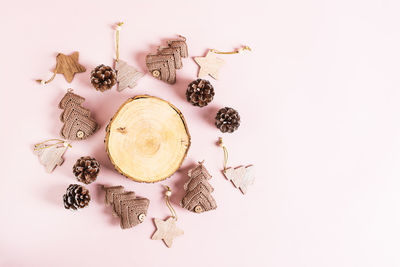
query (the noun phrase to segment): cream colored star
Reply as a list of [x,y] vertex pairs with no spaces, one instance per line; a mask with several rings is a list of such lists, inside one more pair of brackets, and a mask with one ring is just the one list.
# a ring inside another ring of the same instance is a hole
[[221,67],[225,64],[224,60],[217,57],[216,54],[211,51],[208,51],[207,55],[204,57],[195,57],[194,59],[196,63],[200,66],[198,77],[203,77],[209,75],[215,79],[218,79],[219,71],[220,67]]
[[154,218],[155,225],[156,223],[157,230],[153,235],[151,239],[154,240],[163,240],[167,247],[171,247],[172,245],[173,239],[178,236],[184,234],[183,230],[177,228],[176,223],[176,219],[173,217],[169,217],[166,221],[160,220],[162,219]]

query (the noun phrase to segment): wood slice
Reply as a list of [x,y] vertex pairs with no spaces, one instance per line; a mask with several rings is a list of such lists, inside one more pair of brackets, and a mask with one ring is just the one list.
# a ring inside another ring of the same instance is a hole
[[190,146],[190,137],[184,117],[178,109],[168,102],[157,97],[141,95],[127,100],[119,109],[110,122],[106,130],[106,135],[105,140],[107,153],[116,170],[125,176],[135,181],[151,183],[160,181],[169,177],[179,169],[185,157]]

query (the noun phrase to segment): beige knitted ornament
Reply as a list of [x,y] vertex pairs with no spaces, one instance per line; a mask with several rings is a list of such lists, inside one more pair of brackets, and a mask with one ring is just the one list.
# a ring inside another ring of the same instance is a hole
[[203,164],[204,161],[201,161],[196,167],[188,171],[189,180],[184,186],[186,193],[181,202],[182,207],[188,210],[196,213],[200,213],[211,210],[216,209],[217,205],[215,200],[211,194],[214,190],[212,186],[209,184],[208,180],[212,177],[207,170]]
[[173,85],[176,81],[176,69],[181,69],[183,65],[182,64],[182,58],[188,57],[188,51],[185,37],[180,36],[180,38],[175,40],[169,40],[166,47],[159,47],[156,53],[147,55],[146,58],[146,64],[148,69],[150,73],[153,77]]
[[91,114],[89,110],[82,107],[81,105],[86,99],[74,93],[72,89],[68,89],[68,91],[61,100],[59,104],[59,108],[64,110],[60,116],[60,119],[64,124],[61,130],[60,135],[64,138],[68,140],[82,140],[87,138],[91,135],[97,130],[98,126],[95,120],[91,118]]
[[147,216],[147,212],[150,201],[146,198],[135,197],[135,192],[125,191],[123,186],[114,186],[110,187],[103,187],[104,191],[106,192],[105,199],[106,206],[113,206],[113,215],[120,218],[120,225],[122,229],[126,229],[131,228],[143,222]]

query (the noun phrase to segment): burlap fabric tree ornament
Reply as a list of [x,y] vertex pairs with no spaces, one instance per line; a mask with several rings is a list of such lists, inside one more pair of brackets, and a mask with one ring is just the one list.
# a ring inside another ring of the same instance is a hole
[[98,126],[96,122],[90,117],[91,114],[89,110],[82,107],[81,105],[86,99],[74,93],[72,89],[68,89],[68,91],[60,102],[59,104],[59,108],[64,110],[60,116],[60,120],[64,123],[60,133],[62,137],[68,140],[82,140],[87,138],[95,132]]
[[131,228],[143,222],[147,216],[147,212],[150,201],[146,198],[135,197],[135,192],[125,191],[123,186],[116,186],[108,187],[104,186],[103,188],[105,192],[105,202],[106,206],[112,206],[113,210],[113,215],[120,218],[120,225],[122,229],[126,229]]
[[181,206],[186,209],[193,212],[200,213],[211,210],[216,209],[217,205],[215,200],[211,194],[214,190],[212,186],[209,184],[208,180],[212,177],[204,166],[203,162],[199,162],[199,164],[188,172],[189,180],[184,186],[186,193],[181,202]]
[[180,35],[180,38],[176,40],[169,40],[167,43],[168,47],[159,47],[156,54],[150,54],[146,56],[146,64],[149,71],[151,75],[155,78],[159,79],[168,83],[173,84],[176,82],[176,69],[182,68],[182,58],[188,57],[188,52],[186,42],[186,38]]

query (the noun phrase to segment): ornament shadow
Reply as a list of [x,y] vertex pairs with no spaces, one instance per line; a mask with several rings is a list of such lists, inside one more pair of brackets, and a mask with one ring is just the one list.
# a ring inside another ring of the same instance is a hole
[[53,108],[52,108],[51,112],[48,113],[49,117],[48,121],[52,121],[56,124],[50,124],[49,126],[50,128],[48,132],[50,133],[50,137],[48,138],[58,138],[62,139],[61,135],[60,133],[63,126],[63,124],[60,119],[60,115],[62,114],[63,110],[59,108],[59,103],[67,91],[67,88],[63,89],[61,88],[58,93],[56,98],[53,99],[50,104]]
[[[78,82],[78,86],[81,87],[85,88],[84,90],[89,89],[87,90],[93,89],[94,91],[94,88],[90,82],[90,75],[91,71],[96,67],[94,66],[85,64],[86,71],[83,73],[79,73],[75,74],[74,79],[75,80]],[[77,92],[79,91],[78,89]]]
[[180,70],[177,70],[177,78],[176,83],[171,86],[173,91],[177,94],[177,96],[181,99],[190,105],[192,105],[188,102],[187,102],[186,95],[187,88],[189,84],[190,83],[194,80],[196,79],[194,78],[184,77],[180,77],[178,71]]
[[96,184],[96,195],[95,199],[96,203],[102,206],[102,212],[103,212],[105,216],[104,217],[108,218],[108,221],[110,225],[114,225],[114,226],[118,225],[119,227],[120,223],[120,219],[112,214],[112,207],[110,206],[106,206],[105,203],[105,192],[103,189],[104,186],[113,186],[109,184],[105,185],[106,184]]
[[183,197],[186,192],[184,189],[184,185],[188,180],[188,171],[196,166],[195,162],[193,161],[188,162],[190,163],[185,164],[185,166],[181,167],[173,176],[174,182],[172,188],[173,186],[173,192],[171,196],[170,201],[174,204],[174,208],[178,207],[182,209],[180,203]]
[[99,140],[93,151],[91,155],[97,159],[100,163],[101,167],[105,168],[109,170],[114,170],[113,166],[107,155],[105,145],[105,130],[110,121],[119,108],[119,107],[130,97],[122,93],[116,92],[116,87],[113,87],[112,89],[104,93],[102,93],[101,97],[97,98],[96,102],[91,104],[92,117],[98,122],[99,128],[93,137]]
[[[203,108],[205,109],[203,113],[202,111],[202,118],[211,126],[215,127],[215,118],[217,113],[220,108],[220,107],[213,105]],[[215,129],[217,129],[216,127]]]
[[47,187],[42,187],[46,190],[43,192],[42,191],[40,195],[44,196],[45,200],[49,203],[58,207],[59,209],[60,207],[64,208],[63,201],[63,196],[68,186],[69,185],[55,185],[57,186]]
[[[148,72],[146,64],[146,57],[148,54],[152,54],[157,52],[157,50],[160,45],[149,45],[147,50],[136,53],[133,56],[134,60],[136,63],[135,65],[139,68],[141,68],[138,70],[145,74]],[[166,45],[166,42],[165,43]]]

